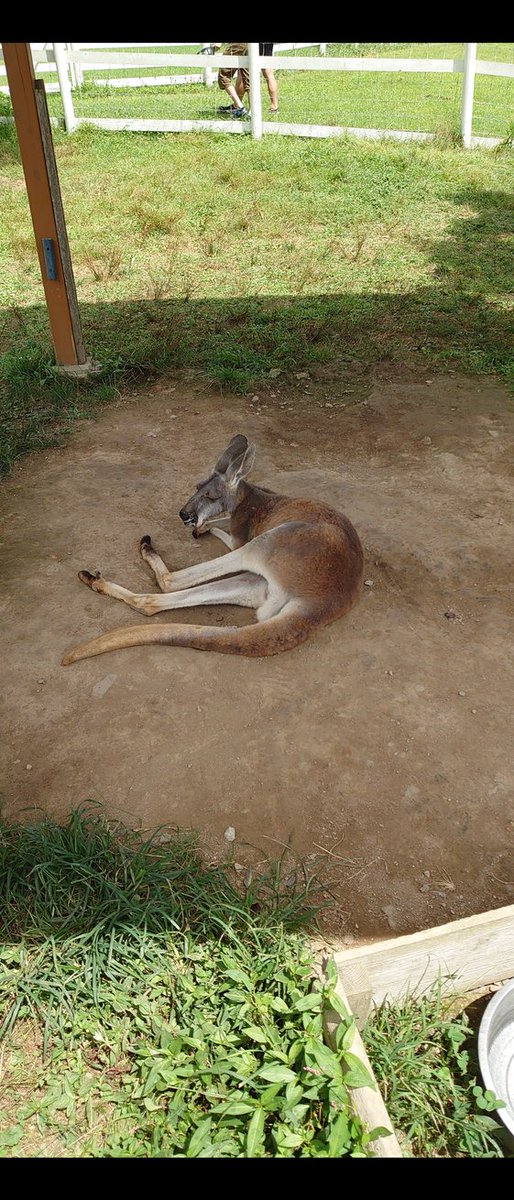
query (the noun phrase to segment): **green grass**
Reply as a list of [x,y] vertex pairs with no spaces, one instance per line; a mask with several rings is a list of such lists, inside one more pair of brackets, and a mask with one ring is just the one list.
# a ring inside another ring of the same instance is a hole
[[311,141],[269,137],[256,144],[248,138],[217,135],[111,134],[84,127],[71,137],[56,133],[56,151],[87,350],[103,365],[103,375],[84,387],[54,377],[46,313],[15,134],[9,126],[0,126],[0,170],[3,200],[0,224],[0,315],[2,466],[6,471],[20,454],[62,437],[74,419],[91,414],[121,388],[175,368],[200,372],[218,385],[243,392],[260,385],[273,367],[288,373],[329,363],[332,373],[343,375],[350,362],[365,374],[383,359],[432,371],[447,368],[500,374],[510,384],[514,378],[512,323],[512,150],[466,152],[445,142],[435,145],[370,144],[346,138]]
[[336,1053],[323,1044],[323,1010],[339,1003],[329,987],[312,981],[312,952],[294,930],[313,917],[307,890],[282,879],[280,862],[239,890],[228,866],[206,867],[193,836],[173,831],[165,842],[155,837],[145,840],[118,825],[113,831],[101,815],[86,806],[61,827],[47,820],[33,826],[0,827],[0,902],[4,926],[0,956],[1,1033],[5,1039],[0,1153],[88,1156],[273,1157],[366,1157],[369,1137],[350,1110],[349,1089],[370,1079],[346,1048],[351,1022],[345,1014]]
[[506,1132],[491,1114],[497,1105],[496,1098],[477,1083],[478,1067],[475,1032],[465,1011],[456,1016],[451,1014],[455,1006],[436,986],[430,994],[410,997],[400,1003],[384,1005],[373,1013],[362,1034],[373,1068],[391,1117],[404,1136],[414,1157],[503,1157],[506,1146]]
[[[215,868],[204,863],[193,834],[171,829],[146,838],[118,824],[110,825],[98,807],[87,803],[61,826],[48,819],[25,825],[0,823],[0,1012],[0,1157],[366,1157],[370,1139],[351,1110],[351,1090],[370,1080],[349,1050],[353,1026],[333,989],[337,977],[332,964],[324,986],[313,977],[313,952],[304,930],[316,916],[316,882],[287,853],[243,883],[229,861]],[[498,1128],[485,1114],[492,1100],[478,1085],[466,1059],[463,1018],[451,1021],[437,1000],[399,1011],[381,1010],[364,1035],[405,1152],[417,1156],[502,1157]],[[334,1052],[323,1041],[323,1011],[335,1008],[341,1015]]]

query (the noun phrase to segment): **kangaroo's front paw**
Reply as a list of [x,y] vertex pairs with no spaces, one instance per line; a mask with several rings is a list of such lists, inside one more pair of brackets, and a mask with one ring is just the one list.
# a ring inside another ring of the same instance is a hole
[[103,580],[100,572],[98,571],[94,573],[94,574],[86,570],[81,570],[78,574],[79,579],[85,584],[93,590],[99,592],[103,591]]
[[150,535],[144,535],[140,540],[139,549],[140,547],[140,552],[143,558],[146,558],[147,554],[155,552]]

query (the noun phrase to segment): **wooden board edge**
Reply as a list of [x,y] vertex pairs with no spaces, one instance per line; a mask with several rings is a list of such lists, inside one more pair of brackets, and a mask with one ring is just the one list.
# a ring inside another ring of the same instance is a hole
[[476,987],[486,986],[514,975],[514,904],[411,934],[341,950],[331,949],[340,978],[358,1019],[363,1020],[373,1003],[381,1003],[388,994],[393,998],[416,992],[421,986],[424,991],[439,978],[445,982],[445,990],[466,992]]
[[[374,1087],[363,1087],[351,1089],[351,1102],[355,1112],[360,1118],[367,1131],[379,1128],[390,1129],[389,1136],[380,1136],[368,1145],[374,1158],[403,1158],[402,1151],[362,1040],[356,1026],[352,1042],[348,1048],[360,1061],[366,1069],[374,1082]],[[335,1033],[341,1021],[340,1015],[333,1008],[324,1017],[324,1032],[326,1043],[335,1050]],[[334,990],[350,1015],[354,1015],[340,978]]]

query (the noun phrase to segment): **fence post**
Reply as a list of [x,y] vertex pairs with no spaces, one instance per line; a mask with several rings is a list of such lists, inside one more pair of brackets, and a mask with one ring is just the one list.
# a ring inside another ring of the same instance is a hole
[[250,94],[251,116],[251,135],[253,139],[258,140],[262,138],[262,107],[261,96],[259,43],[248,43],[249,69]]
[[465,51],[463,77],[463,86],[461,112],[461,133],[463,146],[468,149],[471,145],[473,104],[477,49],[477,43],[465,43]]
[[[76,88],[77,84],[76,66],[74,62],[69,62],[69,67],[71,82],[71,86],[72,90]],[[73,46],[72,43],[65,43],[65,48],[67,52],[73,50]]]
[[320,44],[319,45],[319,50],[320,56],[325,56],[326,54],[326,49],[327,45],[326,43],[322,43]]
[[[205,66],[203,72],[203,79],[204,85],[208,87],[212,86],[213,82],[213,75],[212,68],[208,66]],[[202,43],[201,49],[203,54],[207,50],[210,54],[210,49],[211,43]]]
[[54,54],[64,112],[65,126],[68,133],[72,132],[76,127],[76,120],[73,107],[72,93],[68,73],[68,64],[66,55],[65,44],[61,43],[53,43]]
[[[70,67],[72,74],[72,81],[73,79],[73,70],[74,68],[75,76],[76,86],[80,87],[83,83],[83,75],[82,64],[78,62],[74,63],[70,63]],[[80,45],[76,43],[69,43],[69,49],[74,53],[80,50]]]

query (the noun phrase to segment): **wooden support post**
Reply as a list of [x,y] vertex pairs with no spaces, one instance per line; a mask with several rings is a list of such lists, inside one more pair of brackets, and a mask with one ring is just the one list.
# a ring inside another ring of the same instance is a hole
[[80,319],[54,151],[43,83],[35,80],[30,43],[5,43],[2,47],[21,156],[57,364],[71,374],[86,376],[93,367],[87,360],[82,338]]

